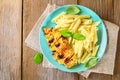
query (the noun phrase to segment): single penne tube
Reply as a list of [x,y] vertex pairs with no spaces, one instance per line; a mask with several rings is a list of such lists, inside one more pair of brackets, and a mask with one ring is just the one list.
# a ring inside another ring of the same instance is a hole
[[74,25],[78,22],[76,21],[80,18],[76,17],[74,20],[74,21],[69,28],[69,30],[71,30],[72,32]]
[[82,47],[81,52],[80,49],[78,53],[78,57],[81,61],[81,57],[82,57],[84,53],[83,49]]
[[81,21],[82,20],[78,19],[73,28],[73,32],[76,32],[79,27],[81,23]]
[[92,26],[98,26],[100,23],[101,22],[93,22]]
[[83,61],[86,57],[88,54],[87,50],[86,52],[85,50],[84,53],[82,57],[81,56],[81,61]]
[[97,44],[96,43],[98,40],[97,36],[97,32],[94,25],[93,27],[92,25],[90,35],[89,37],[90,39],[93,43],[93,44]]
[[57,16],[51,20],[53,21],[51,22],[56,22],[59,18],[66,14],[67,13],[63,12]]
[[72,38],[70,36],[68,39],[69,44],[71,44],[72,40]]
[[91,56],[90,52],[82,61],[81,59],[81,63],[85,63],[85,61]]
[[81,63],[81,59],[79,57],[77,62],[78,62],[79,65]]
[[68,19],[64,20],[66,19],[63,19],[59,20],[57,23],[56,21],[57,25],[60,24],[69,24],[73,23],[74,20],[73,19],[67,20]]
[[98,40],[97,31],[95,31],[93,38],[94,36],[94,43],[95,45]]
[[79,18],[80,20],[80,16],[78,15],[76,15],[74,19],[76,22]]
[[72,40],[72,44],[76,44],[75,41],[77,40],[73,39]]
[[57,19],[55,23],[58,25],[62,23],[62,19],[58,18],[60,19]]
[[99,45],[95,47],[94,46],[92,56],[96,56],[99,46]]
[[78,56],[80,59],[83,55],[84,49],[83,51],[83,46],[84,46],[82,41],[80,41],[77,43],[78,47],[77,45],[78,52]]
[[70,25],[69,30],[72,30],[73,26],[74,26],[75,22],[74,22]]
[[56,25],[55,28],[57,29],[61,28],[61,25]]
[[[78,46],[76,42],[74,45],[74,52],[78,54],[78,47],[77,49]],[[73,43],[72,44],[73,46]]]
[[69,24],[60,24],[61,26],[61,28],[67,28],[71,25]]
[[80,31],[84,30],[84,29],[86,25],[82,25],[82,23],[78,29],[78,31]]
[[84,29],[86,28],[81,28],[81,34],[86,35],[88,34],[86,30]]
[[78,54],[78,51],[75,44],[74,47],[74,53],[77,54]]
[[74,15],[64,15],[63,18],[66,19],[72,19],[76,16]]
[[85,25],[92,24],[92,20],[90,19],[83,19],[82,22],[82,24],[87,24]]
[[80,15],[79,18],[81,19],[85,19],[90,18],[90,15]]
[[62,20],[62,23],[71,23],[75,20],[70,19],[72,20],[69,20],[65,19],[67,20]]
[[73,48],[75,54],[78,54],[76,49],[75,45],[76,44],[70,46]]
[[85,40],[84,43],[84,48],[87,50],[90,44],[91,43],[87,40]]
[[93,25],[91,28],[89,39],[90,37],[90,41],[93,41],[94,43],[94,39],[95,29]]
[[93,42],[91,42],[89,47],[90,53],[93,49]]

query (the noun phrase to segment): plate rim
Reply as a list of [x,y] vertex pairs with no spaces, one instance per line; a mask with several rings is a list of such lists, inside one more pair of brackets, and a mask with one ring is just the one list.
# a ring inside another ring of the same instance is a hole
[[[39,45],[42,45],[40,43],[41,42],[40,39],[40,32],[43,27],[43,22],[45,22],[46,19],[53,13],[57,10],[64,7],[74,5],[78,6],[89,9],[91,11],[94,13],[95,13],[95,15],[99,18],[101,23],[102,23],[103,27],[104,30],[103,30],[105,34],[104,33],[105,38],[104,41],[105,40],[104,44],[105,42],[105,45],[103,49],[105,49],[101,51],[104,51],[101,53],[103,53],[99,60],[98,59],[97,65],[98,63],[102,58],[103,57],[107,47],[108,38],[107,34],[107,30],[105,25],[103,21],[99,15],[94,11],[91,9],[87,7],[82,5],[73,4],[70,4],[66,5],[60,6],[51,11],[47,16],[46,16],[41,24],[40,29],[39,27]],[[66,70],[68,71],[58,68],[59,67],[55,67],[57,66],[55,65],[51,62],[50,62],[45,54],[44,54],[42,49],[41,46],[40,47],[40,49],[43,55],[48,62],[54,67],[59,70],[67,72],[82,72],[87,70],[91,68],[86,68],[86,69],[81,71],[79,70],[80,71],[76,71]],[[100,39],[102,40],[104,39]],[[95,66],[96,66],[96,65],[95,64]]]

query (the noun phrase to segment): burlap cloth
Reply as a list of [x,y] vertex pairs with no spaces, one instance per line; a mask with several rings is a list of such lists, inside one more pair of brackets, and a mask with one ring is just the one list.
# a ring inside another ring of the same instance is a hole
[[[100,73],[108,74],[113,75],[114,70],[115,58],[116,52],[117,42],[119,27],[116,25],[108,21],[104,20],[103,20],[106,26],[108,34],[108,43],[106,51],[100,62],[93,68],[88,70],[84,72],[78,72],[78,74],[80,74],[87,78],[90,74],[91,72]],[[27,45],[28,46],[37,51],[41,51],[40,48],[38,39],[39,37],[39,29],[41,25],[42,22],[47,15],[58,6],[54,5],[52,5],[48,4],[45,10],[36,23],[26,39],[25,42]],[[45,59],[44,58],[42,65],[44,66],[42,67],[49,68],[55,68]]]

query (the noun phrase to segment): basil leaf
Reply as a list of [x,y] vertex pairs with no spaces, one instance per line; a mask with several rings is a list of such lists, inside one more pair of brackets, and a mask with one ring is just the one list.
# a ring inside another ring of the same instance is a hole
[[93,67],[97,64],[98,60],[98,58],[96,57],[89,57],[87,61],[85,61],[84,66],[88,68],[92,68]]
[[70,31],[66,30],[61,30],[60,32],[62,36],[67,37],[71,37],[72,35],[72,33]]
[[69,6],[68,8],[67,6],[66,12],[69,14],[77,14],[81,11],[80,10],[77,6]]
[[74,33],[73,36],[74,39],[79,40],[84,40],[85,38],[85,36],[81,34],[77,33]]
[[40,64],[43,60],[43,55],[39,52],[38,52],[35,54],[33,59],[36,64]]

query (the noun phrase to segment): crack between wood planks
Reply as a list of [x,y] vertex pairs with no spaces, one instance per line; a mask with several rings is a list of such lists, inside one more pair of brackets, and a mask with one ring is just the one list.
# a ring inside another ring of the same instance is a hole
[[22,0],[22,4],[21,9],[22,7],[21,16],[21,80],[23,80],[22,77],[23,77],[22,72],[23,74],[23,12],[24,4],[24,0]]
[[112,0],[113,12],[114,17],[113,15],[113,20],[115,23],[114,19],[115,21],[114,9],[115,4],[114,6],[114,0]]
[[77,0],[77,4],[79,4],[79,0]]

